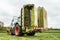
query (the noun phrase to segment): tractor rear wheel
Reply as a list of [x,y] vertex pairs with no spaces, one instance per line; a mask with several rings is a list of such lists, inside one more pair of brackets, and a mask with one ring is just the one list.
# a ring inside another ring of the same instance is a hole
[[34,36],[35,35],[35,31],[33,31],[26,34],[29,36]]

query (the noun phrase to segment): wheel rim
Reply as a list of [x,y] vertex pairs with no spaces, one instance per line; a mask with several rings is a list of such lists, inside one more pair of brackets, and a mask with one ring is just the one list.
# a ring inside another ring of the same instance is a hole
[[19,35],[19,28],[17,26],[15,29],[15,35]]

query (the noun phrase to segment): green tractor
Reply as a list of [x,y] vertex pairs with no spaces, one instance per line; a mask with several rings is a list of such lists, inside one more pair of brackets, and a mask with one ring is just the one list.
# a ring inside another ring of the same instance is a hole
[[25,34],[30,35],[34,35],[35,34],[34,25],[35,27],[34,23],[35,19],[34,14],[34,4],[27,4],[29,5],[24,5],[22,9],[21,7],[21,12],[19,17],[14,17],[12,20],[11,25],[10,34],[15,35],[20,35],[21,36]]

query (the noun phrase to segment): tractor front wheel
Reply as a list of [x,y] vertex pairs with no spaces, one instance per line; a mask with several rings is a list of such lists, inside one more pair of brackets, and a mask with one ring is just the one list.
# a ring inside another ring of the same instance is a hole
[[18,35],[16,36],[20,35],[21,37],[22,33],[22,27],[17,24],[15,26],[15,35]]

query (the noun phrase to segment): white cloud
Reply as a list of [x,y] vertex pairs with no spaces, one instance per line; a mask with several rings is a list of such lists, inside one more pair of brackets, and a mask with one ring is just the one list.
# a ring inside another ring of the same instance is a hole
[[60,28],[60,7],[59,3],[60,5],[60,0],[0,0],[0,20],[4,22],[6,26],[7,23],[7,25],[10,24],[11,20],[13,16],[19,16],[20,15],[20,11],[21,7],[23,7],[24,4],[30,4],[28,3],[32,4],[35,4],[36,7],[40,6],[44,6],[47,11],[48,17],[48,26],[51,27],[55,28],[54,27],[56,28]]
[[60,5],[60,0],[46,0],[48,1],[44,0],[43,2],[43,6],[45,6],[47,10],[48,16],[48,26],[51,27],[56,28],[60,28],[60,20],[59,22],[60,18],[60,7],[59,3]]
[[[13,16],[17,16],[18,15],[16,9],[17,11],[17,7],[13,6],[6,1],[0,1],[0,20],[4,22],[5,25],[9,25],[11,21],[11,20],[13,17]],[[16,15],[14,15],[14,14],[15,14]]]

